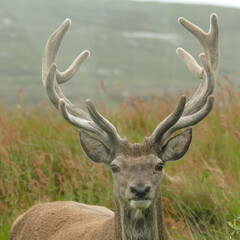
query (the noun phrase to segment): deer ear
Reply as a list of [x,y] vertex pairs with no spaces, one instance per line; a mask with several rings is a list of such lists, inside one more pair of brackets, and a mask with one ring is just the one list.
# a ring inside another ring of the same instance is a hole
[[160,158],[164,161],[174,161],[179,159],[182,158],[187,151],[190,145],[192,138],[192,130],[193,129],[189,128],[188,129],[170,139],[162,148],[161,152],[160,153]]
[[91,136],[85,132],[81,131],[80,132],[79,134],[80,138],[80,142],[85,152],[89,158],[93,161],[97,163],[109,163],[110,158],[111,154],[109,149],[99,140]]

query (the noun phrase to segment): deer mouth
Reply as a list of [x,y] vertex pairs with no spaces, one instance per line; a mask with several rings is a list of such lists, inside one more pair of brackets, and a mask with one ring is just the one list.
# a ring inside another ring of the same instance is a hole
[[130,201],[130,206],[136,209],[142,210],[148,208],[151,204],[151,200],[149,199],[133,199],[131,200]]

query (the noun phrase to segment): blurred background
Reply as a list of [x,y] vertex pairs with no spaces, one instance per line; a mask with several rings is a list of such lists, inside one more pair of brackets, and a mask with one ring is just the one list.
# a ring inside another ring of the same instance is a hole
[[199,42],[177,22],[181,15],[208,32],[210,14],[214,12],[218,15],[220,27],[220,62],[218,91],[215,91],[215,100],[214,108],[210,115],[194,127],[193,141],[189,150],[182,160],[167,165],[164,170],[173,178],[173,182],[163,182],[162,186],[165,221],[174,240],[239,240],[240,230],[240,193],[239,189],[240,177],[240,123],[239,119],[240,107],[239,81],[240,71],[240,1],[227,0],[196,1],[190,0],[148,1],[110,0],[0,0],[0,235],[0,240],[8,240],[12,222],[21,214],[35,204],[40,202],[72,200],[84,203],[102,205],[114,209],[112,176],[108,169],[89,160],[80,145],[77,129],[66,123],[49,102],[41,80],[41,64],[46,41],[67,17],[72,20],[72,25],[62,43],[57,60],[58,68],[63,72],[84,49],[90,50],[91,56],[82,66],[73,79],[61,86],[65,95],[78,105],[84,104],[86,98],[91,98],[95,101],[100,112],[115,125],[120,136],[127,136],[129,142],[140,142],[152,133],[158,123],[172,112],[177,103],[180,93],[185,92],[188,97],[199,84],[199,80],[193,76],[175,52],[177,47],[181,46],[197,58],[202,49]]
[[0,0],[0,103],[7,105],[16,104],[20,95],[24,95],[25,104],[33,105],[47,100],[41,81],[41,64],[43,52],[47,39],[67,17],[72,20],[72,25],[62,44],[57,60],[58,68],[63,71],[68,67],[79,53],[86,49],[90,50],[91,56],[80,69],[79,73],[69,82],[62,86],[64,93],[70,98],[82,103],[87,98],[95,99],[100,98],[109,101],[115,101],[130,95],[134,96],[138,95],[146,99],[152,94],[160,95],[165,91],[172,93],[196,88],[199,83],[174,52],[179,45],[197,57],[202,50],[201,46],[193,36],[179,25],[177,21],[178,17],[183,16],[208,31],[210,14],[214,12],[218,14],[220,25],[220,46],[221,56],[219,77],[226,75],[238,86],[240,71],[239,65],[240,53],[240,31],[239,27],[240,17],[240,4],[236,1],[202,1],[206,5],[198,5],[201,1],[162,1],[99,0],[20,0]]

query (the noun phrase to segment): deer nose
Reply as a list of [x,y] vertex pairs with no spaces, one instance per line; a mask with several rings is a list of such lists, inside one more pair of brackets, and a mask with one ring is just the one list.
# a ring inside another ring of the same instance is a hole
[[138,198],[141,199],[147,196],[148,195],[149,195],[151,187],[149,186],[139,187],[135,186],[131,186],[130,188],[131,192],[133,195],[133,196]]

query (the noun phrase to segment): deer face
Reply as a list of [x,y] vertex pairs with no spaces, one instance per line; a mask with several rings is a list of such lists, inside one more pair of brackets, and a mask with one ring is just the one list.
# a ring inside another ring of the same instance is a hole
[[120,201],[128,203],[132,207],[138,209],[144,209],[150,206],[153,201],[157,198],[160,187],[160,183],[164,162],[160,158],[153,154],[147,154],[149,155],[135,156],[127,156],[121,155],[114,159],[109,166],[113,173],[115,193],[117,197]]
[[160,185],[162,173],[162,170],[167,161],[172,161],[177,160],[185,154],[190,144],[192,134],[191,129],[187,129],[182,133],[172,138],[162,147],[160,147],[156,144],[152,144],[147,137],[144,142],[139,144],[130,144],[126,141],[121,144],[116,150],[110,149],[99,140],[91,136],[84,132],[80,132],[80,140],[83,147],[90,159],[98,163],[104,163],[109,168],[110,168],[113,174],[115,194],[118,200],[129,205],[131,207],[137,209],[146,209],[158,198],[160,190]]

